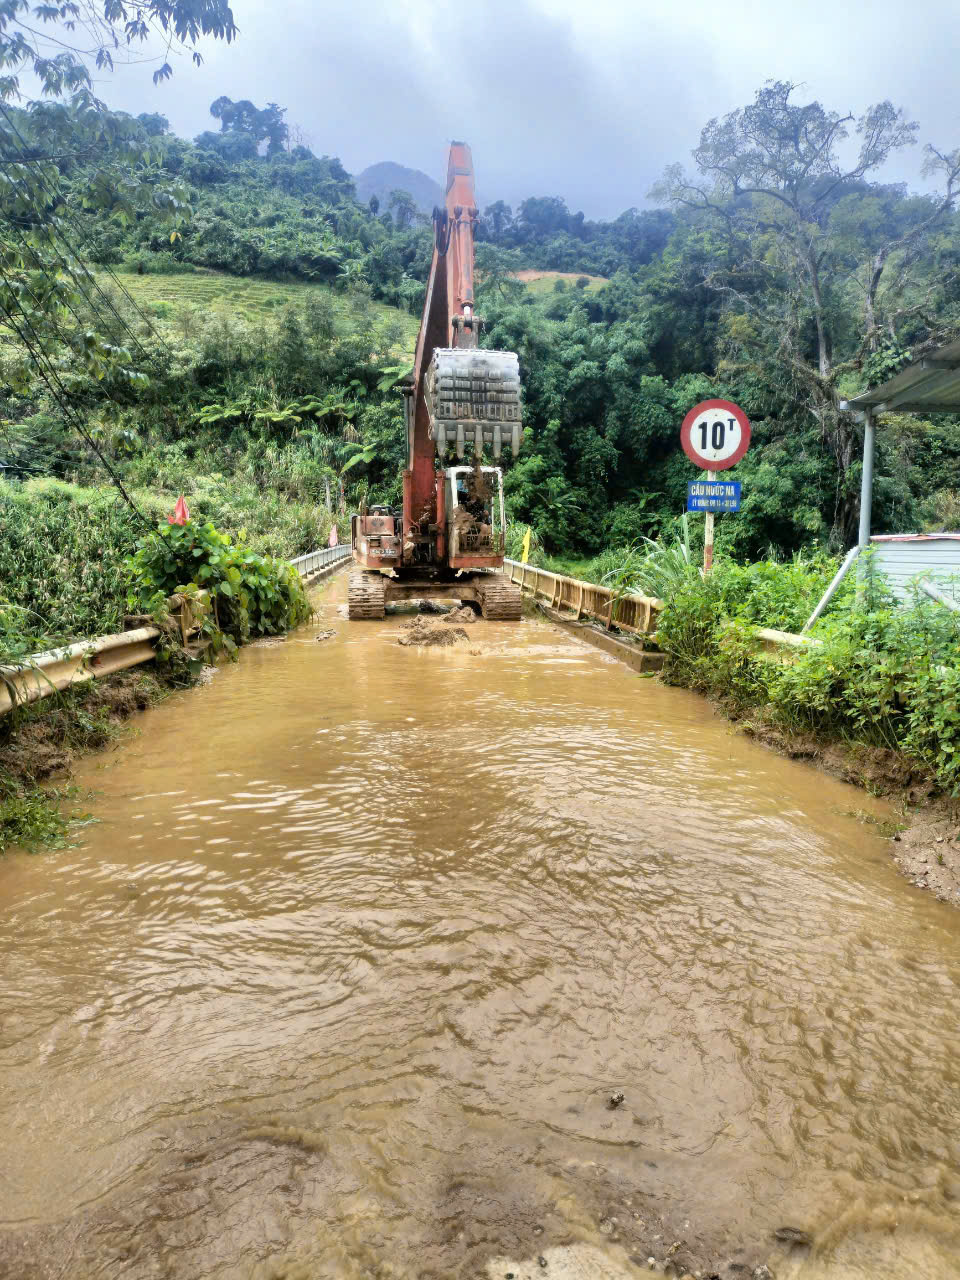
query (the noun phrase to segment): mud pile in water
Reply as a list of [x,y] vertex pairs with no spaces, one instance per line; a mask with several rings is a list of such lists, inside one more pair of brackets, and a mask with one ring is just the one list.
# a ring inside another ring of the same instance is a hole
[[434,646],[447,647],[454,645],[459,640],[468,640],[467,633],[462,627],[446,625],[438,622],[432,622],[419,614],[412,622],[405,624],[398,639],[399,645],[426,647]]
[[470,625],[478,622],[478,614],[471,608],[467,604],[452,610],[444,615],[442,620],[446,623],[451,624],[465,624]]

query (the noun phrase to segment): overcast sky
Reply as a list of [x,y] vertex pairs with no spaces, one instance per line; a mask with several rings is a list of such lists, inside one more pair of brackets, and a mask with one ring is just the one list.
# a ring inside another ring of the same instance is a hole
[[[528,194],[559,195],[591,217],[609,217],[644,201],[651,184],[669,162],[687,161],[705,120],[747,103],[766,78],[788,79],[805,85],[805,95],[846,114],[888,97],[921,124],[920,139],[951,149],[960,145],[960,98],[955,67],[960,21],[954,0],[930,0],[915,6],[899,0],[551,0],[472,0],[457,7],[418,0],[233,0],[240,38],[231,46],[205,41],[202,69],[181,58],[172,80],[155,88],[144,65],[123,67],[97,85],[102,97],[118,109],[162,111],[184,137],[219,125],[208,114],[209,103],[220,94],[288,107],[287,121],[300,127],[316,153],[338,154],[351,173],[379,160],[392,160],[443,178],[448,140],[461,137],[472,144],[480,197],[486,203],[500,197],[514,203]],[[920,186],[920,146],[903,155],[890,175]]]

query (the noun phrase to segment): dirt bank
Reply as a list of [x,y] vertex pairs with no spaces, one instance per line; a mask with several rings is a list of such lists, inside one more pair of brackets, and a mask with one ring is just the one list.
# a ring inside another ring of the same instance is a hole
[[121,726],[135,714],[156,703],[163,695],[164,687],[153,674],[131,669],[89,684],[10,714],[0,722],[0,773],[21,786],[32,787],[69,768],[79,755],[104,748],[119,735]]
[[892,855],[904,875],[917,887],[931,891],[939,900],[960,906],[960,801],[942,794],[929,770],[897,752],[861,744],[820,742],[812,735],[790,733],[756,720],[745,720],[738,723],[740,731],[791,759],[806,761],[838,778],[867,790],[870,794],[891,799],[899,812],[900,821],[881,833],[889,837]]

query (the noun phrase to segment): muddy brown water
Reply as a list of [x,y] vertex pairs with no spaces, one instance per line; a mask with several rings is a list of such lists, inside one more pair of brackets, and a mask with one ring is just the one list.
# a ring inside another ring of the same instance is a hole
[[[779,1278],[957,1275],[960,917],[899,877],[877,823],[890,815],[882,803],[741,738],[698,697],[648,681],[545,623],[477,624],[456,648],[399,648],[399,619],[351,625],[337,614],[342,578],[321,593],[323,644],[308,627],[143,716],[137,738],[80,770],[97,820],[66,853],[8,856],[0,866],[0,1276],[32,1277],[495,1277],[518,1265],[559,1277],[568,1243],[587,1251],[569,1274],[624,1275],[654,1260],[739,1277],[767,1260]],[[774,1238],[783,1225],[813,1234],[813,1248]]]

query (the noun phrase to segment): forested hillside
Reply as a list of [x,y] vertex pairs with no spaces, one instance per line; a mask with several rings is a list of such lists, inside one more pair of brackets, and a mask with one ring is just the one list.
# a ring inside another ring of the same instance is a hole
[[[859,436],[841,401],[960,328],[960,228],[954,206],[959,164],[954,150],[927,152],[937,196],[874,179],[914,138],[914,130],[886,103],[859,121],[845,119],[777,84],[760,91],[751,105],[705,127],[689,178],[679,168],[667,174],[657,194],[661,207],[628,210],[612,222],[590,222],[554,195],[483,208],[478,253],[479,297],[488,344],[520,352],[528,442],[507,476],[511,509],[553,553],[589,554],[667,529],[682,510],[688,468],[676,440],[682,415],[697,401],[716,394],[740,401],[754,422],[754,446],[738,472],[746,494],[740,518],[721,522],[721,539],[739,554],[849,544],[856,518]],[[5,279],[1,447],[5,530],[0,577],[17,580],[16,520],[56,482],[104,485],[108,466],[141,504],[183,491],[232,528],[245,524],[265,548],[292,555],[324,533],[327,506],[341,519],[363,495],[396,502],[404,449],[398,380],[408,366],[432,250],[432,229],[407,191],[362,204],[340,160],[291,143],[282,108],[219,97],[211,106],[215,126],[192,142],[173,136],[161,115],[126,116],[79,103],[9,111],[4,146],[18,161],[56,166],[49,254],[88,260],[93,273],[52,301],[38,271],[11,269]],[[928,422],[900,415],[881,423],[875,523],[890,530],[960,524],[960,430],[949,416]],[[570,274],[529,288],[516,275],[532,268]],[[257,495],[274,495],[286,515],[270,525]],[[31,355],[31,332],[43,344],[47,370]]]

